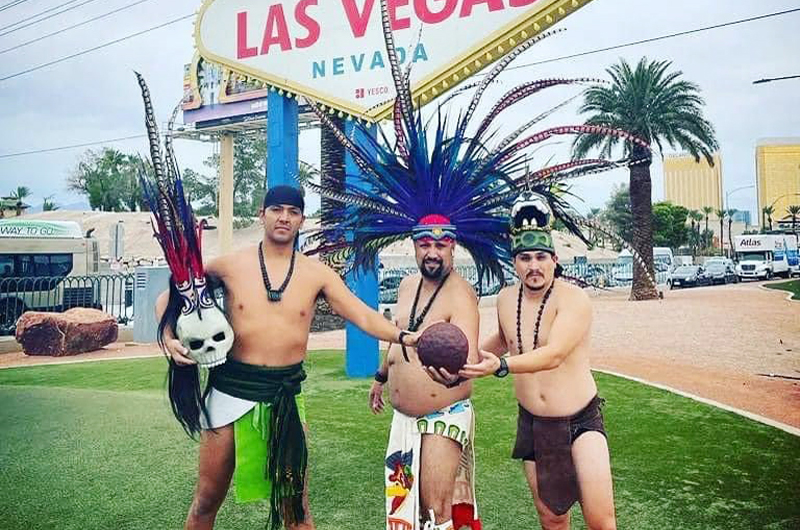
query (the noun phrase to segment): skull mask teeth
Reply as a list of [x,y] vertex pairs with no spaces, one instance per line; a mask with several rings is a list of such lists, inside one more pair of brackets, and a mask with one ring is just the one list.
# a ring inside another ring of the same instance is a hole
[[525,192],[515,202],[511,210],[512,228],[518,230],[532,228],[546,229],[550,227],[552,220],[552,212],[544,197],[535,193]]
[[232,346],[234,338],[233,331],[223,313],[216,306],[208,309],[198,309],[186,315],[181,315],[178,319],[176,329],[178,337],[182,344],[190,350],[188,356],[197,362],[201,367],[210,368],[224,363]]

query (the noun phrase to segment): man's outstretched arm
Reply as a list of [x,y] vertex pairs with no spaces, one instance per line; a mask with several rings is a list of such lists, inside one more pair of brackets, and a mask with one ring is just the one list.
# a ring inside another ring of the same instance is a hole
[[[328,302],[336,313],[352,323],[369,335],[388,342],[400,343],[401,330],[376,311],[369,307],[349,290],[337,273],[325,265],[320,265],[320,269],[323,276],[323,286],[322,291]],[[415,346],[417,339],[416,334],[404,332],[402,342],[408,346]]]

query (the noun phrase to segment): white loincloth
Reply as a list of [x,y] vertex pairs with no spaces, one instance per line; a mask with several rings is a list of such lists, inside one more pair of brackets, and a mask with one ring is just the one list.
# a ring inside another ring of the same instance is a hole
[[420,510],[419,487],[420,454],[422,434],[432,434],[444,436],[458,442],[462,447],[461,460],[456,479],[453,504],[467,503],[474,506],[474,518],[478,517],[474,485],[474,448],[473,444],[475,431],[474,412],[470,399],[466,399],[455,403],[433,413],[419,417],[411,417],[395,410],[391,427],[384,468],[385,475],[386,515],[386,530],[420,530]]
[[216,429],[231,424],[251,410],[258,403],[231,396],[212,387],[205,399],[205,405],[209,415],[209,421],[206,421],[205,415],[200,414],[201,427],[204,429]]

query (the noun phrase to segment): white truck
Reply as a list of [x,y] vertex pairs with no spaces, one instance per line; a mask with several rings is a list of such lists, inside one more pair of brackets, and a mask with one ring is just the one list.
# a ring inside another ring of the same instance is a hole
[[736,267],[736,272],[740,279],[770,279],[774,276],[783,276],[788,278],[791,274],[800,272],[800,265],[798,261],[798,249],[797,236],[793,234],[759,234],[736,236],[734,240],[734,246],[738,263]]

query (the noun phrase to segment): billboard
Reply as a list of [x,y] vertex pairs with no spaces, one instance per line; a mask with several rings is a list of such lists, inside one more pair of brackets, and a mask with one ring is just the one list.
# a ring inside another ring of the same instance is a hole
[[193,123],[197,129],[230,123],[266,118],[268,87],[255,79],[247,79],[242,75],[221,66],[209,62],[196,55],[191,63],[184,66],[184,96],[182,107],[184,114],[184,123]]
[[[241,74],[258,79],[289,93],[305,95],[334,109],[371,120],[385,117],[390,112],[394,90],[382,33],[380,0],[206,0],[199,13],[195,28],[196,45],[201,56]],[[386,0],[390,24],[393,29],[398,59],[403,68],[412,67],[412,89],[415,100],[426,104],[499,59],[521,42],[546,30],[592,0]]]

